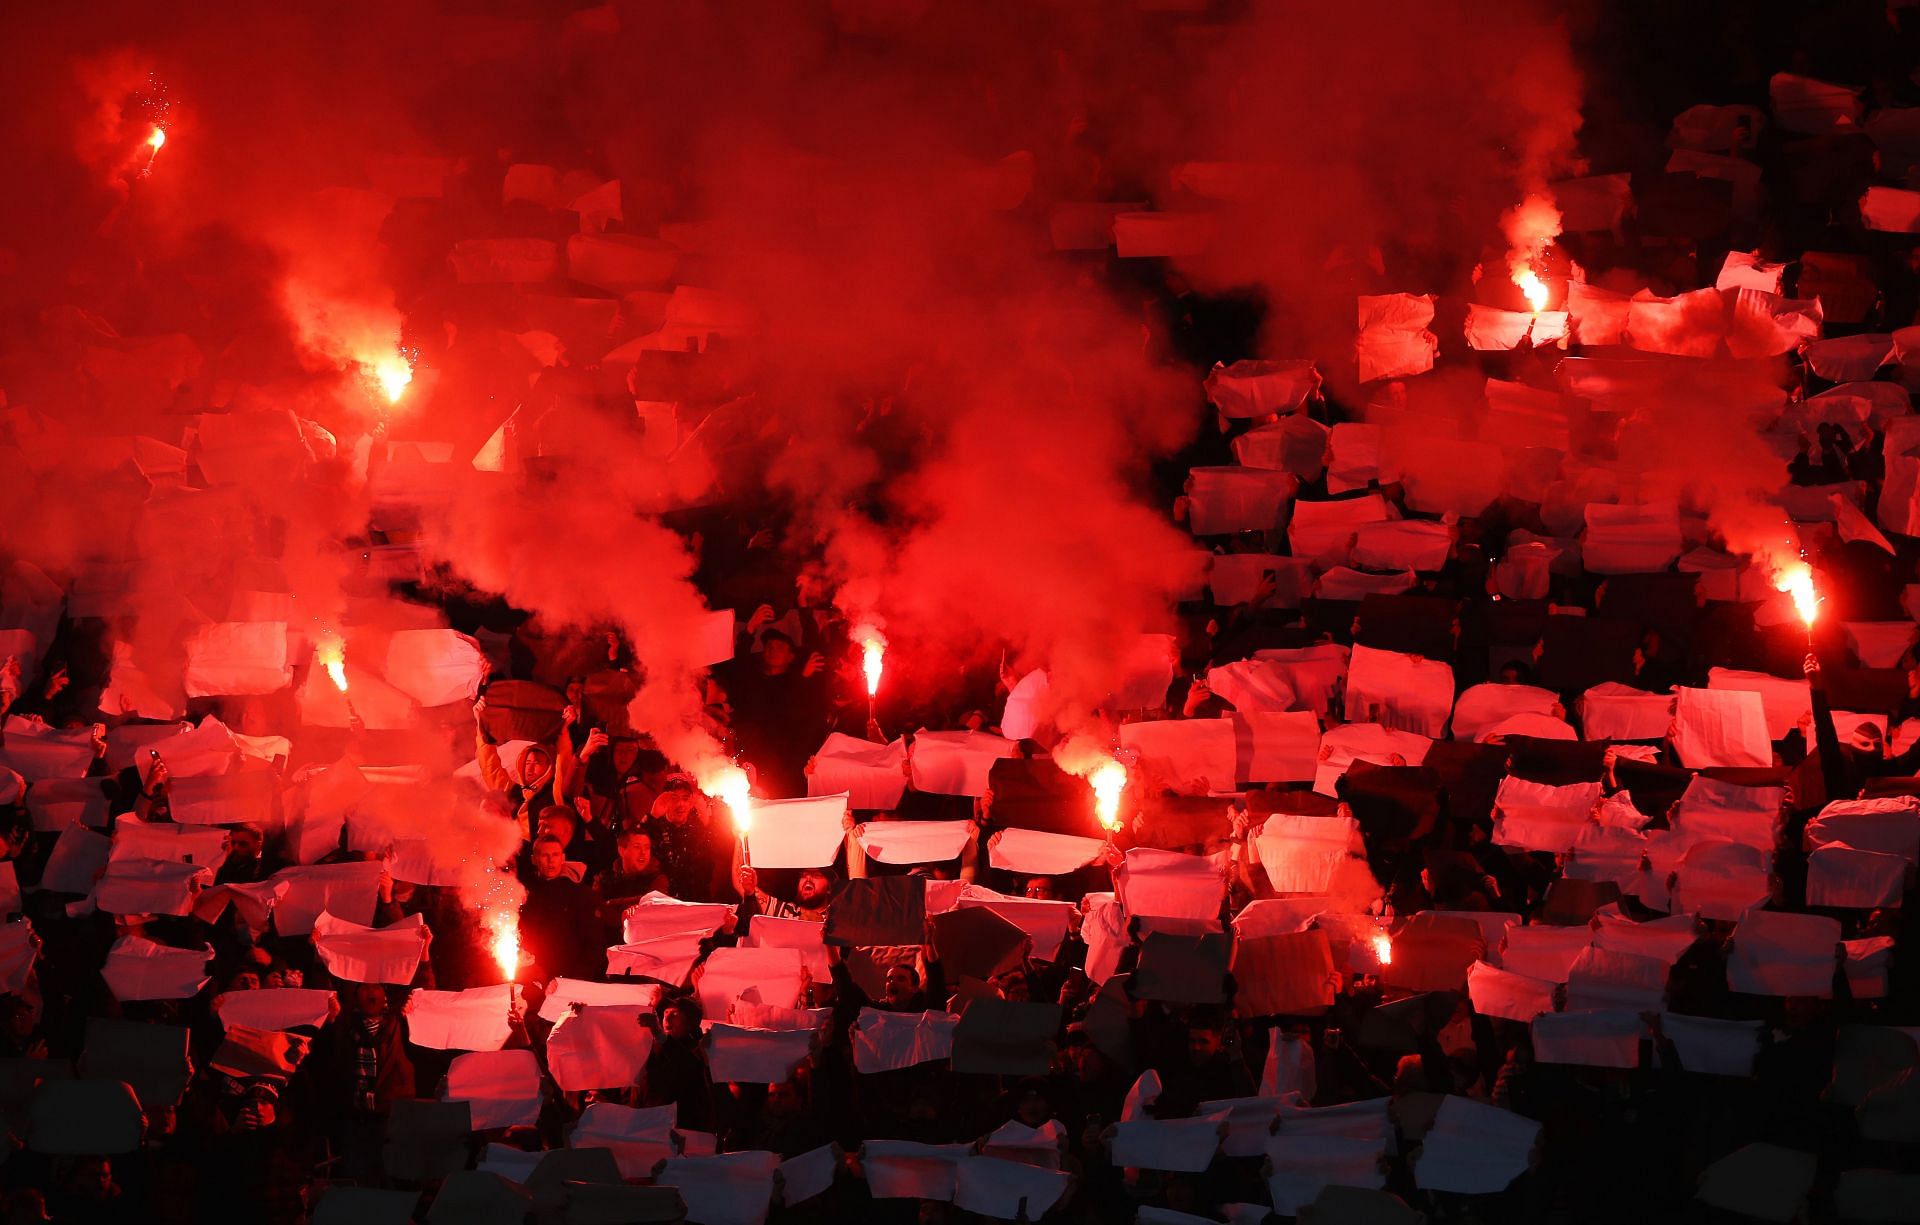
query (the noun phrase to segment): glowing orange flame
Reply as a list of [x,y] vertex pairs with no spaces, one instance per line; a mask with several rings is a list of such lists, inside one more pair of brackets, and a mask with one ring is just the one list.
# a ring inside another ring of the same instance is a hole
[[335,638],[322,643],[317,649],[317,658],[324,668],[335,687],[344,694],[348,688],[348,681],[344,663],[345,648],[343,643]]
[[1530,267],[1521,267],[1513,273],[1512,280],[1522,291],[1532,312],[1537,313],[1546,309],[1549,301],[1549,288]]
[[1111,833],[1119,827],[1119,807],[1121,796],[1128,782],[1126,767],[1117,761],[1107,761],[1096,768],[1088,777],[1088,781],[1095,794],[1096,815],[1103,828]]
[[737,832],[743,836],[749,831],[751,823],[751,780],[745,771],[737,766],[728,765],[717,771],[710,780],[702,785],[702,790],[726,804],[730,810]]
[[1389,966],[1392,962],[1393,949],[1390,936],[1384,932],[1380,932],[1371,937],[1371,946],[1377,964],[1382,967]]
[[155,126],[145,142],[155,154],[166,144],[167,138],[165,130],[159,126]]
[[863,627],[855,633],[862,645],[863,655],[862,666],[869,698],[876,696],[883,671],[886,640],[879,631],[870,627]]
[[365,363],[384,397],[390,405],[397,404],[413,379],[413,369],[401,356],[393,355]]
[[1811,568],[1803,562],[1794,561],[1784,565],[1776,572],[1774,584],[1776,590],[1790,594],[1800,616],[1810,630],[1816,620],[1820,598],[1815,590]]

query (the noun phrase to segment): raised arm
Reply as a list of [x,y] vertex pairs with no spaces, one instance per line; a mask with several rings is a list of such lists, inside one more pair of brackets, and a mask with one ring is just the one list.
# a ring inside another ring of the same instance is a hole
[[489,790],[506,791],[512,786],[514,781],[503,767],[498,749],[487,732],[485,719],[486,707],[485,697],[475,700],[473,707],[475,719],[475,752],[476,764],[485,785]]

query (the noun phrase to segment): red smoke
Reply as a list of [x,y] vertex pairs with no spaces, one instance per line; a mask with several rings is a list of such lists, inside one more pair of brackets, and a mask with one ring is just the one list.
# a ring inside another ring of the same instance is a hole
[[[34,132],[23,165],[44,192],[5,204],[6,235],[20,253],[4,301],[30,323],[4,357],[9,400],[86,439],[100,428],[187,445],[192,410],[275,413],[269,460],[217,491],[157,492],[135,598],[142,657],[164,671],[187,602],[201,618],[228,618],[236,595],[263,585],[294,595],[302,620],[330,624],[367,610],[352,544],[380,492],[389,442],[451,441],[423,509],[377,509],[380,525],[417,532],[428,557],[554,624],[623,626],[647,676],[634,715],[676,757],[710,757],[689,637],[704,610],[687,544],[656,516],[687,501],[768,489],[798,513],[795,552],[821,547],[850,607],[886,621],[892,669],[928,672],[1008,643],[1027,663],[1051,665],[1054,697],[1071,709],[1099,703],[1138,632],[1160,630],[1203,564],[1150,482],[1150,462],[1185,443],[1204,422],[1191,372],[1165,366],[1157,326],[1098,258],[1057,256],[1045,225],[1054,202],[1133,198],[1218,213],[1219,241],[1180,269],[1207,287],[1254,285],[1269,297],[1268,356],[1317,355],[1336,379],[1343,373],[1354,283],[1326,267],[1335,253],[1430,246],[1458,257],[1414,272],[1435,285],[1470,262],[1519,192],[1557,171],[1577,124],[1578,83],[1562,32],[1525,6],[1398,6],[1392,14],[1254,6],[1233,19],[1131,11],[1097,3],[652,6],[621,2],[556,18],[467,16],[416,3],[309,12],[208,5],[158,16],[129,6],[13,20],[38,61],[12,87],[60,104],[6,113],[64,115],[59,131]],[[672,465],[644,453],[603,409],[625,369],[584,370],[607,349],[644,338],[680,300],[646,289],[614,301],[591,285],[449,287],[448,251],[463,238],[566,239],[550,213],[498,205],[505,166],[521,161],[619,183],[625,231],[676,243],[678,282],[729,295],[756,332],[724,360],[723,399],[749,374],[755,395],[728,408]],[[17,553],[71,576],[136,516],[152,482],[97,483],[85,509],[68,492],[90,468],[33,438],[38,478],[5,495]],[[151,176],[129,186],[102,176],[104,150],[144,139],[146,74],[167,84],[169,144]],[[468,462],[517,406],[516,447],[535,469],[476,473]],[[574,390],[529,396],[543,331],[563,336]],[[366,373],[405,347],[419,376],[390,414]],[[1175,168],[1194,160],[1250,163],[1226,198]],[[430,164],[438,200],[403,199],[393,167]],[[178,355],[160,363],[146,338],[178,332]]]

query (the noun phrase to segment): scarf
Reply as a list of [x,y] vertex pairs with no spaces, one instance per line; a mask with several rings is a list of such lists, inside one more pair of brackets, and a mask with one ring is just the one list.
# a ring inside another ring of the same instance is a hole
[[354,1054],[354,1106],[361,1111],[372,1112],[377,1110],[377,1086],[381,1068],[380,1048],[386,1025],[386,1017],[364,1016],[357,1021],[353,1030]]

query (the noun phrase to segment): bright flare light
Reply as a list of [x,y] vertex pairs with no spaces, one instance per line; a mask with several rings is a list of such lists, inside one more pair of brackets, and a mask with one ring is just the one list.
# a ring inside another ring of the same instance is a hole
[[1521,290],[1527,301],[1532,312],[1538,313],[1546,309],[1549,302],[1550,287],[1529,267],[1522,267],[1513,273],[1512,280]]
[[318,658],[335,687],[344,694],[348,689],[348,681],[344,663],[344,643],[334,640],[322,644],[317,651]]
[[167,136],[163,128],[155,126],[148,137],[146,143],[153,153],[157,153],[165,144],[167,140]]
[[514,877],[504,871],[490,870],[478,884],[478,896],[475,900],[480,924],[486,933],[486,949],[501,973],[503,981],[513,982],[522,968],[522,949],[519,930],[519,911],[526,892]]
[[485,920],[492,932],[488,949],[504,977],[510,980],[517,976],[520,960],[520,942],[516,918],[511,911],[500,910],[487,913]]
[[1811,568],[1803,562],[1794,561],[1784,566],[1776,573],[1774,587],[1778,590],[1790,594],[1799,614],[1810,631],[1817,617],[1820,598],[1815,590]]
[[369,365],[374,379],[389,404],[396,405],[413,379],[413,370],[405,360],[397,355],[376,360]]
[[727,766],[717,773],[713,780],[702,788],[706,793],[724,802],[730,810],[738,833],[743,836],[748,833],[751,823],[751,780],[743,769],[736,766]]
[[1128,782],[1127,770],[1119,761],[1108,761],[1096,768],[1087,779],[1095,794],[1097,818],[1104,829],[1111,832],[1119,827],[1119,807],[1121,796]]
[[1392,962],[1392,942],[1390,936],[1384,932],[1378,932],[1371,939],[1371,945],[1374,956],[1378,965],[1382,967],[1389,966]]
[[1562,217],[1550,192],[1541,190],[1529,193],[1521,203],[1503,215],[1501,224],[1509,245],[1507,260],[1510,279],[1522,292],[1531,311],[1536,314],[1547,309],[1551,291],[1538,272],[1541,261],[1557,236],[1561,233]]
[[876,696],[884,668],[884,656],[887,643],[883,635],[877,630],[870,627],[863,627],[855,633],[862,645],[863,657],[862,666],[869,698]]

